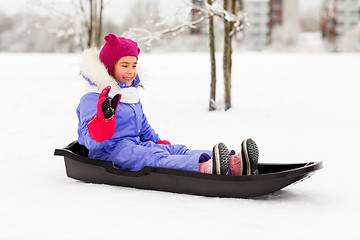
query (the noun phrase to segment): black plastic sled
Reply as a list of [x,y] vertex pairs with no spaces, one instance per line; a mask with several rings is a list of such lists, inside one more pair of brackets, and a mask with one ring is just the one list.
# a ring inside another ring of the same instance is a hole
[[164,191],[169,192],[215,197],[246,198],[253,198],[269,194],[279,190],[293,183],[304,180],[309,177],[316,171],[324,167],[322,162],[314,162],[295,164],[270,164],[258,163],[259,174],[248,176],[235,176],[206,174],[198,172],[156,167],[146,167],[139,171],[135,172],[121,170],[115,167],[113,163],[109,161],[96,160],[88,158],[88,150],[76,141],[64,148],[55,150],[55,155],[64,157],[67,176],[71,178],[83,181],[87,183],[92,183],[105,184],[143,189]]

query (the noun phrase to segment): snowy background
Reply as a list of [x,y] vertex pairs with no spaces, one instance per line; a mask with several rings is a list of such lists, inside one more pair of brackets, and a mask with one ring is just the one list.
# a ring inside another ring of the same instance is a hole
[[142,78],[145,87],[142,92],[142,102],[149,121],[163,139],[176,143],[183,143],[194,149],[208,149],[221,140],[230,148],[239,149],[242,139],[250,137],[256,141],[260,150],[260,162],[292,163],[314,161],[323,161],[325,167],[308,180],[288,187],[274,194],[254,199],[229,199],[213,198],[83,183],[66,177],[63,158],[53,156],[54,149],[63,147],[77,138],[77,121],[75,110],[82,94],[83,85],[78,76],[79,54],[42,54],[0,53],[1,106],[0,205],[0,239],[208,239],[338,239],[360,239],[358,228],[360,221],[358,170],[360,166],[359,140],[360,132],[360,103],[359,54],[301,53],[271,53],[239,52],[234,54],[233,69],[232,108],[226,112],[221,109],[223,104],[221,85],[219,76],[218,101],[219,111],[207,112],[210,91],[209,60],[208,53],[149,53],[140,55]]

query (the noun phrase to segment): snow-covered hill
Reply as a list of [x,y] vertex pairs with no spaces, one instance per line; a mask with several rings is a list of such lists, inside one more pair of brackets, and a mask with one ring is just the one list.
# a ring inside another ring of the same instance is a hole
[[54,149],[63,147],[77,138],[77,121],[75,110],[82,94],[82,83],[78,77],[78,55],[56,54],[16,54],[0,53],[1,110],[0,199],[0,239],[7,239],[156,239],[334,239],[338,238],[359,239],[359,180],[357,176],[360,165],[359,141],[360,131],[360,81],[358,67],[360,58],[359,54],[303,54],[249,53],[239,52],[234,54],[233,64],[232,108],[226,112],[222,110],[222,87],[219,55],[218,111],[207,112],[210,89],[209,58],[208,53],[140,54],[143,84],[142,100],[149,122],[163,138],[175,143],[182,143],[196,149],[212,148],[215,143],[222,141],[230,148],[239,149],[242,138],[252,137],[260,148],[260,162],[290,162],[324,161],[324,168],[306,181],[288,187],[272,195],[256,199],[220,199],[83,183],[66,177],[63,158],[53,156]]

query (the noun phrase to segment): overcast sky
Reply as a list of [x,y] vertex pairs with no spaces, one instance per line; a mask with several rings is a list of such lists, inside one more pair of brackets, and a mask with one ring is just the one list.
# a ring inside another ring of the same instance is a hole
[[[31,0],[12,0],[10,1],[0,1],[0,9],[7,12],[12,13],[18,11],[25,2],[31,2]],[[300,8],[304,10],[317,6],[323,1],[321,0],[298,0]],[[121,0],[105,0],[105,2],[110,2],[108,3],[110,7],[111,8],[115,8],[115,9],[122,6],[128,6],[132,4],[137,1]],[[187,0],[170,0],[172,1],[166,0],[140,0],[143,1],[158,1],[162,3],[164,5],[172,6],[176,5],[176,2],[183,2]],[[72,0],[70,0],[57,0],[59,1],[68,2]]]
[[[121,0],[105,0],[104,2],[108,4],[104,10],[104,17],[109,16],[116,21],[123,19],[123,16],[128,16],[129,14],[125,9],[131,9],[130,6],[139,1]],[[13,14],[17,12],[21,12],[21,11],[26,3],[28,4],[32,2],[31,0],[12,0],[10,1],[0,1],[0,9],[5,12],[9,14]],[[177,7],[185,2],[191,0],[141,0],[142,2],[155,1],[159,1],[163,7],[165,9],[169,12],[174,12]],[[300,9],[303,12],[319,6],[323,0],[298,0]],[[51,0],[54,2],[69,2],[72,0]],[[46,3],[51,2],[49,1],[45,1]]]

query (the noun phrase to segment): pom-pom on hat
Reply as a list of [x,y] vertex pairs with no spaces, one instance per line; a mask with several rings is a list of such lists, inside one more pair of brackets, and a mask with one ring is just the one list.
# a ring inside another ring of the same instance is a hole
[[99,57],[107,69],[109,75],[113,76],[113,67],[117,60],[118,60],[123,57],[128,56],[133,56],[137,58],[138,58],[138,54],[140,53],[140,50],[137,43],[129,39],[115,36],[117,35],[112,34],[108,34],[108,35],[104,37],[105,43],[101,50],[100,51]]

